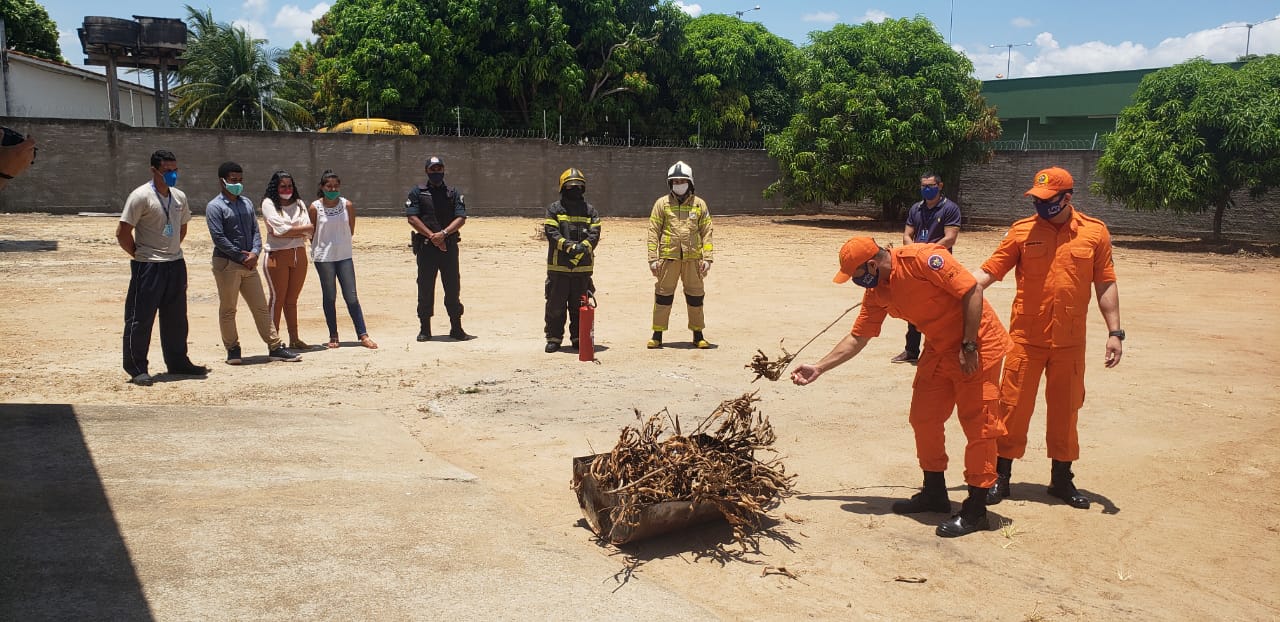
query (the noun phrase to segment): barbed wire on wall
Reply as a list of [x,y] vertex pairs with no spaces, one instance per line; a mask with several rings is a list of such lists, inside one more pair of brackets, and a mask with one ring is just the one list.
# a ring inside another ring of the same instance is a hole
[[998,140],[991,143],[995,151],[1035,151],[1060,150],[1103,151],[1106,147],[1107,140],[1105,134],[1092,137],[1080,138]]

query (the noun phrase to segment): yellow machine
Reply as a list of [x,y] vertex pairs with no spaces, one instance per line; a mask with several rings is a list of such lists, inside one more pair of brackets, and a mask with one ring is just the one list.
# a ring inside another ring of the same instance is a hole
[[382,134],[399,135],[419,135],[417,127],[410,123],[380,118],[362,118],[345,121],[330,127],[317,129],[317,132],[328,133]]

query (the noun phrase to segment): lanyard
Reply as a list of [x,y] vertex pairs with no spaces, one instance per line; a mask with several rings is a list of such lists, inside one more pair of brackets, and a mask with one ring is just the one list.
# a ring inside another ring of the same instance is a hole
[[152,183],[153,189],[161,205],[165,215],[166,221],[166,227],[170,227],[170,211],[173,201],[173,197],[170,192],[167,203],[165,200],[159,193],[153,181]]

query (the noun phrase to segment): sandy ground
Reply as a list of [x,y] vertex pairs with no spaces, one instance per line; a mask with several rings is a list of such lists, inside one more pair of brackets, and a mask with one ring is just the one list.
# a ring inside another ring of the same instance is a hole
[[[1102,368],[1102,319],[1092,311],[1087,403],[1081,414],[1082,460],[1076,464],[1077,484],[1097,501],[1088,511],[1073,510],[1044,494],[1050,464],[1044,455],[1042,411],[1033,420],[1027,459],[1014,464],[1013,499],[991,509],[1004,528],[947,541],[932,534],[940,515],[901,517],[888,512],[891,501],[912,494],[920,479],[906,418],[913,367],[887,363],[901,349],[904,324],[896,320],[857,358],[808,388],[752,380],[746,366],[757,347],[776,357],[780,338],[794,351],[856,301],[854,288],[831,284],[837,246],[852,234],[870,232],[886,243],[901,237],[867,221],[812,218],[723,217],[716,221],[718,257],[708,281],[707,313],[712,350],[692,350],[682,329],[668,332],[669,348],[646,351],[653,283],[644,263],[644,221],[606,219],[598,261],[598,364],[579,362],[574,352],[542,353],[543,246],[534,219],[474,219],[464,228],[463,295],[471,341],[416,343],[414,265],[401,219],[360,219],[355,257],[360,296],[377,352],[359,348],[340,304],[343,349],[307,353],[300,364],[269,363],[243,308],[238,323],[250,365],[226,367],[218,335],[216,290],[207,264],[211,246],[202,220],[193,221],[187,243],[192,359],[215,369],[208,379],[161,382],[150,388],[130,386],[120,366],[121,317],[129,270],[109,218],[0,215],[0,295],[11,319],[11,338],[0,345],[0,401],[124,405],[223,405],[250,408],[376,408],[393,415],[424,448],[473,473],[510,511],[501,521],[546,536],[542,544],[582,558],[615,560],[619,575],[600,576],[601,597],[651,581],[727,619],[966,619],[999,620],[1156,619],[1275,619],[1280,616],[1280,406],[1280,329],[1276,328],[1280,259],[1244,254],[1205,254],[1173,239],[1153,251],[1144,240],[1116,240],[1123,324],[1129,335],[1120,367]],[[772,513],[777,522],[754,550],[732,558],[721,553],[729,530],[712,525],[630,547],[638,566],[628,575],[626,556],[593,542],[569,486],[571,457],[609,449],[637,410],[646,414],[668,408],[686,421],[699,421],[721,401],[755,390],[775,428],[786,466],[798,475],[797,494]],[[955,253],[968,266],[977,266],[994,248],[1003,231],[965,231]],[[326,335],[314,272],[303,293],[303,338],[318,344]],[[955,421],[948,423],[952,501],[961,499],[962,436]],[[848,316],[800,355],[805,362],[819,358],[852,322]],[[1006,317],[1013,287],[1001,283],[988,295]],[[797,577],[761,573],[765,566],[784,566]],[[157,339],[152,348],[153,372],[163,371]],[[672,326],[686,321],[679,296]],[[501,535],[477,529],[477,544]],[[448,331],[441,311],[435,332]]]

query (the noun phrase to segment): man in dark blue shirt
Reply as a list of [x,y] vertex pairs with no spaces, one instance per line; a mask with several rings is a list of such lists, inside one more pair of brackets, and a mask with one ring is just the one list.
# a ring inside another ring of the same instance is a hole
[[433,155],[426,162],[427,183],[414,186],[409,192],[405,205],[405,214],[412,230],[411,239],[417,265],[417,313],[421,329],[416,339],[419,343],[431,340],[430,320],[433,315],[437,274],[442,283],[444,294],[444,306],[450,318],[451,327],[449,336],[455,340],[468,340],[473,337],[463,330],[461,323],[464,307],[460,300],[459,242],[460,238],[458,231],[467,221],[463,194],[457,188],[444,183],[445,168],[442,159]]
[[214,245],[212,269],[219,296],[219,324],[222,341],[227,351],[227,364],[239,365],[243,362],[236,322],[237,300],[243,297],[251,312],[259,334],[268,347],[268,361],[295,362],[301,360],[300,356],[285,347],[274,326],[257,268],[262,248],[262,242],[252,202],[243,195],[243,168],[235,162],[223,162],[218,171],[221,192],[206,205],[206,222]]
[[[910,209],[904,229],[903,240],[904,245],[915,243],[938,243],[950,251],[958,237],[961,223],[961,214],[959,206],[953,201],[942,195],[943,182],[938,174],[933,172],[927,172],[921,175],[920,186],[922,201],[915,203]],[[890,360],[894,363],[909,363],[914,364],[918,361],[921,345],[921,334],[914,325],[908,323],[905,350]]]

